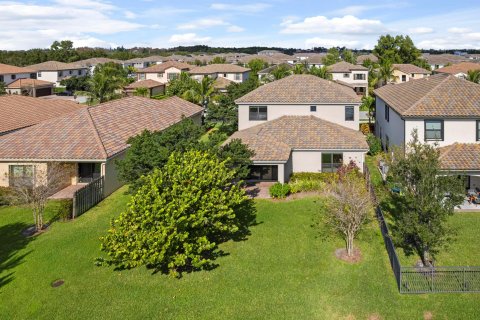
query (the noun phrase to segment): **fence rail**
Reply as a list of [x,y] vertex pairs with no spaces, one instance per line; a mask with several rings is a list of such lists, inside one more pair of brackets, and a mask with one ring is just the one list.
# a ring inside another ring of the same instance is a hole
[[72,218],[76,218],[94,206],[101,201],[104,197],[104,178],[103,176],[99,178],[86,185],[82,188],[76,191],[75,192],[73,198],[73,207]]
[[406,267],[401,265],[392,240],[382,211],[377,202],[377,198],[368,167],[365,164],[364,171],[367,187],[374,202],[377,206],[375,211],[390,262],[395,278],[399,292],[407,294],[434,293],[480,292],[480,266],[458,266]]

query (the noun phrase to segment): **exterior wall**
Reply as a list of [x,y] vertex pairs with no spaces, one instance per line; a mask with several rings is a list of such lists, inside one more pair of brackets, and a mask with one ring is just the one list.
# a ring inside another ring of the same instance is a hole
[[[461,143],[474,143],[478,142],[476,139],[476,119],[466,119],[468,120],[460,119],[444,119],[444,141],[428,141],[432,144],[437,143],[440,147],[450,145],[456,142]],[[424,141],[424,119],[419,119],[415,120],[405,119],[405,136],[407,141],[411,141],[411,134],[413,129],[417,128],[420,141]]]
[[389,117],[389,122],[386,121],[385,116],[385,102],[381,98],[377,97],[376,100],[376,124],[375,128],[376,132],[376,136],[380,138],[384,147],[386,144],[386,138],[388,135],[389,141],[389,145],[396,145],[400,146],[405,144],[405,126],[404,121],[397,112],[390,108]]
[[[359,130],[359,104],[326,105],[317,105],[314,104],[310,105],[267,105],[267,121],[273,120],[285,115],[313,115],[325,120],[356,130]],[[239,131],[262,123],[266,121],[249,121],[249,106],[266,106],[261,104],[252,104],[250,105],[239,105],[238,111],[239,113]],[[354,121],[345,121],[345,106],[354,106],[355,113],[354,117]],[[310,112],[310,106],[314,105],[318,108],[316,112]]]
[[153,96],[161,94],[163,94],[165,90],[164,91],[164,86],[158,86],[160,87],[155,87],[150,90],[150,95]]
[[[394,70],[393,74],[395,79],[391,82],[394,83],[400,83],[407,82],[414,79],[420,79],[425,77],[429,75],[427,74],[415,73],[413,74],[405,73],[399,70]],[[404,81],[402,81],[402,76],[404,75],[406,76],[406,80]]]
[[285,163],[284,168],[284,174],[285,182],[288,182],[290,179],[290,177],[293,172],[293,166],[292,155],[291,155],[288,161]]
[[89,67],[83,67],[85,68],[67,70],[53,71],[38,71],[37,74],[37,79],[51,82],[55,83],[58,87],[60,85],[60,81],[68,77],[75,76],[83,76],[87,74],[89,69],[87,68]]
[[123,185],[124,183],[119,180],[117,168],[115,162],[117,160],[123,159],[125,155],[125,151],[109,159],[104,163],[102,165],[102,171],[101,169],[102,174],[105,178],[104,191],[104,196],[108,196]]
[[[348,73],[336,73],[331,73],[332,77],[332,80],[336,80],[345,82],[347,83],[356,85],[361,86],[368,86],[368,71],[362,71],[358,70],[360,71],[352,71]],[[354,74],[362,74],[365,76],[365,80],[354,80]],[[344,77],[344,74],[348,74],[349,76],[348,77]]]
[[343,157],[343,162],[346,166],[347,165],[353,160],[359,168],[362,173],[363,171],[363,167],[365,159],[365,153],[363,152],[343,152],[344,156]]
[[174,73],[180,75],[181,71],[181,70],[174,67],[172,67],[167,69],[162,73],[141,73],[141,72],[137,74],[137,80],[145,80],[149,79],[165,83],[169,82],[168,77],[167,79],[167,74],[172,73]]
[[7,85],[16,80],[19,79],[31,78],[31,74],[29,73],[16,73],[14,74],[0,74],[2,77],[3,75],[3,82]]
[[361,151],[353,151],[331,150],[305,150],[307,151],[293,150],[292,153],[293,172],[322,172],[322,153],[343,153],[343,163],[347,165],[352,159],[355,162],[362,172],[365,156],[365,152]]
[[[249,72],[245,72],[243,73],[214,73],[207,75],[207,76],[211,77],[214,79],[220,78],[224,78],[237,83],[241,83],[248,79],[249,75]],[[203,74],[194,74],[190,77],[200,82],[205,75]],[[240,80],[236,80],[235,77],[236,74],[240,74],[241,75]]]

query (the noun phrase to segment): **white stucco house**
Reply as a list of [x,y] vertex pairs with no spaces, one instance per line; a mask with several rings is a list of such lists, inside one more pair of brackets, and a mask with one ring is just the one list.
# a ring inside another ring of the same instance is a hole
[[209,64],[209,65],[197,67],[192,68],[189,73],[193,79],[200,80],[206,76],[210,77],[214,79],[220,78],[224,78],[233,82],[240,83],[248,79],[249,75],[250,69],[240,66],[232,64]]
[[102,57],[99,57],[95,58],[91,58],[83,60],[77,61],[74,63],[77,65],[88,68],[88,72],[92,75],[94,74],[95,67],[100,64],[103,64],[111,62],[118,64],[123,65],[123,61],[121,60],[113,59]]
[[428,76],[432,73],[425,69],[419,67],[412,64],[392,64],[394,77],[391,83],[401,83],[406,82],[410,80],[423,78]]
[[45,62],[28,66],[28,68],[34,70],[36,73],[36,79],[55,83],[57,86],[61,86],[60,83],[62,80],[73,76],[84,76],[88,73],[89,67],[80,65],[75,63],[66,63],[55,61],[49,61]]
[[182,62],[172,61],[168,61],[160,64],[156,64],[138,71],[137,74],[137,81],[148,80],[154,80],[163,83],[167,83],[172,80],[177,78],[183,72],[188,72],[193,66]]
[[332,80],[340,81],[354,86],[354,89],[357,94],[363,96],[368,94],[368,75],[369,69],[360,65],[356,65],[343,61],[328,66],[328,71],[332,76]]
[[9,65],[0,63],[0,82],[2,82],[6,85],[8,85],[13,82],[19,79],[35,79],[36,77],[36,71],[30,68],[26,68]]
[[[417,130],[419,139],[438,146],[445,150],[456,151],[447,153],[448,157],[444,155],[442,162],[445,170],[453,171],[468,177],[469,187],[480,187],[480,155],[477,150],[480,142],[480,85],[446,74],[437,74],[422,79],[414,80],[400,84],[390,84],[375,90],[376,100],[376,135],[381,139],[383,147],[387,150],[391,145],[404,146],[410,141],[413,130]],[[468,168],[458,163],[468,158],[477,160],[469,162]],[[457,163],[449,168],[448,163]]]

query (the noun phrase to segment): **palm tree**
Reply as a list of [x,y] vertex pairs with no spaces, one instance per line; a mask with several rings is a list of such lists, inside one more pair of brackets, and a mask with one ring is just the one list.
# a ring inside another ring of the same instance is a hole
[[467,73],[466,81],[467,80],[476,83],[480,83],[480,70],[478,69],[476,70],[469,70]]
[[270,73],[272,79],[271,81],[279,80],[288,76],[292,73],[291,72],[287,66],[283,65],[280,65],[273,70]]
[[371,124],[371,120],[373,116],[375,109],[375,98],[372,96],[365,96],[363,97],[362,98],[362,105],[360,106],[361,110],[367,110],[368,112],[369,120],[369,124]]
[[328,72],[328,68],[329,67],[325,66],[320,67],[312,66],[309,71],[309,74],[314,75],[321,78],[328,80],[331,80],[332,78],[332,74]]
[[293,74],[301,74],[305,73],[305,68],[303,64],[296,64],[293,69],[293,71],[292,69]]
[[394,69],[392,63],[388,60],[384,60],[382,64],[381,63],[378,69],[378,78],[379,82],[383,85],[387,84],[392,81],[396,80],[397,76],[394,75]]
[[186,100],[200,105],[205,108],[207,108],[209,102],[213,94],[215,89],[213,85],[215,80],[212,78],[207,76],[202,78],[201,82],[194,81],[189,89],[182,93],[182,98]]

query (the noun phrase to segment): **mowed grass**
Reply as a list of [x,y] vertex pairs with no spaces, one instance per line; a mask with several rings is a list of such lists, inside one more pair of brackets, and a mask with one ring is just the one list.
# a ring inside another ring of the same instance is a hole
[[[436,257],[436,265],[441,266],[480,266],[480,252],[478,248],[480,240],[480,211],[476,212],[457,212],[452,216],[448,218],[448,224],[454,230],[455,235],[446,248],[439,253]],[[384,214],[388,222],[393,224],[391,216],[386,208],[390,207],[389,203],[391,202],[389,192],[382,185],[380,172],[376,169],[373,157],[367,157],[367,163],[369,167],[373,183],[376,185],[377,195],[380,199]],[[421,259],[415,254],[407,256],[401,248],[397,248],[397,253],[403,266],[413,266]]]
[[[398,293],[376,221],[372,220],[356,243],[362,250],[363,262],[353,265],[337,260],[333,251],[344,243],[336,237],[326,237],[330,233],[326,227],[312,227],[322,214],[321,201],[310,198],[292,201],[256,201],[258,225],[251,227],[251,234],[246,241],[224,243],[220,248],[229,254],[216,260],[219,266],[211,271],[195,272],[176,279],[141,268],[120,272],[108,267],[96,267],[93,260],[100,255],[98,238],[105,233],[111,219],[123,210],[128,200],[123,187],[97,206],[74,221],[54,223],[48,231],[30,241],[15,235],[30,221],[30,213],[23,209],[0,209],[0,228],[10,230],[9,234],[0,233],[0,250],[2,259],[9,251],[10,261],[17,257],[18,261],[10,266],[3,264],[0,278],[9,275],[9,280],[0,282],[0,319],[246,319],[369,319],[422,319],[425,312],[431,312],[435,319],[475,319],[480,317],[480,294],[402,295]],[[52,289],[51,282],[63,278],[65,285]]]

